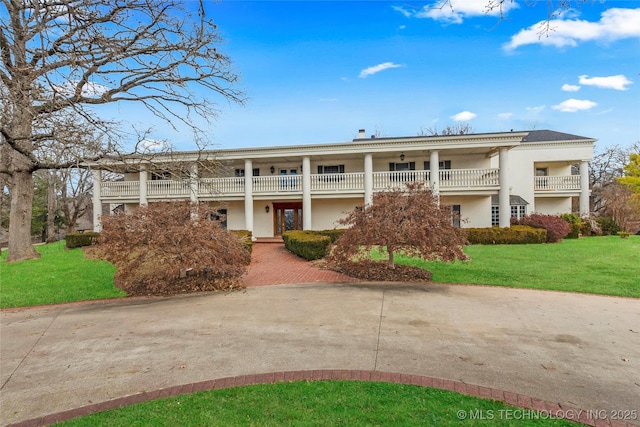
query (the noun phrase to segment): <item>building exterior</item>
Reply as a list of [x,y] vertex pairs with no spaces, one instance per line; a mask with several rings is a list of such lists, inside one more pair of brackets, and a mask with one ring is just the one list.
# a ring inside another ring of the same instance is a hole
[[[458,135],[397,137],[366,137],[364,130],[360,130],[359,137],[350,142],[307,145],[228,149],[128,157],[124,160],[103,160],[91,165],[94,169],[94,229],[100,230],[99,215],[104,204],[128,211],[141,204],[172,200],[187,200],[212,203],[225,216],[228,229],[250,229],[255,237],[275,237],[290,229],[306,229],[317,230],[334,228],[338,219],[357,206],[371,203],[374,193],[401,186],[406,182],[421,182],[430,187],[439,198],[441,205],[447,205],[460,215],[462,227],[509,226],[511,216],[520,216],[534,212],[552,214],[571,212],[572,198],[578,197],[581,215],[589,212],[588,161],[592,159],[595,139],[546,130]],[[101,168],[123,173],[124,179],[119,181],[101,181]],[[572,169],[580,172],[572,175]]]

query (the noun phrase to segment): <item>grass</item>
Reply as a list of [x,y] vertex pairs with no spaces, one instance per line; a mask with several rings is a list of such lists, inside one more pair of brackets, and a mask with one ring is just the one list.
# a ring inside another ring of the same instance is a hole
[[24,261],[15,263],[6,263],[7,252],[3,251],[0,261],[0,308],[4,308],[50,304],[126,296],[126,293],[114,286],[113,281],[115,267],[107,262],[91,260],[85,257],[81,248],[64,250],[64,241],[35,247],[42,254],[40,259]]
[[281,383],[249,386],[203,392],[152,401],[94,414],[57,424],[61,426],[205,426],[373,426],[377,425],[420,426],[493,426],[498,424],[515,425],[519,427],[540,426],[572,426],[577,425],[565,420],[551,419],[545,414],[541,414],[540,419],[524,419],[535,418],[532,411],[507,412],[515,408],[498,402],[480,399],[443,390],[408,385],[374,382],[336,381]]
[[[615,236],[566,239],[562,243],[535,245],[475,245],[464,248],[472,261],[450,263],[428,262],[399,255],[395,260],[400,264],[416,266],[433,272],[433,282],[476,284],[575,292],[640,298],[640,280],[638,274],[640,263],[640,236],[633,235],[625,239]],[[42,259],[6,264],[6,250],[0,258],[0,308],[50,304],[126,296],[124,292],[113,285],[114,267],[108,263],[85,258],[82,249],[64,250],[64,241],[37,247]]]
[[618,236],[605,236],[574,239],[566,239],[559,243],[530,245],[474,245],[465,248],[465,253],[471,258],[470,262],[458,262],[451,263],[431,262],[400,256],[396,258],[397,263],[425,268],[433,273],[433,282],[450,283],[479,284],[597,294],[640,298],[640,236],[631,236],[627,239],[623,239]]

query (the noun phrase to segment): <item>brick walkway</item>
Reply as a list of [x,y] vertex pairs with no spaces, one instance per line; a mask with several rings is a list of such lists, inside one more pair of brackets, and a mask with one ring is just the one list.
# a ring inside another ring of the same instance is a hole
[[359,280],[329,270],[325,270],[312,266],[310,262],[294,255],[286,250],[283,243],[254,243],[252,253],[252,259],[247,274],[242,278],[247,287],[263,286],[283,284],[300,284],[318,282],[355,282]]

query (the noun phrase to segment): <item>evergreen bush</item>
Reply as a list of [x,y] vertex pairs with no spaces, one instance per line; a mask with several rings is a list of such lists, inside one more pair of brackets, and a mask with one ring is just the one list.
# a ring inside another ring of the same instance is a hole
[[96,232],[85,232],[83,233],[70,233],[66,235],[65,240],[65,248],[69,249],[97,244],[100,233]]
[[534,244],[545,243],[547,239],[547,233],[544,229],[520,225],[514,225],[509,228],[501,228],[497,227],[487,228],[471,228],[465,229],[467,233],[467,238],[471,244],[481,244],[485,245],[496,244]]

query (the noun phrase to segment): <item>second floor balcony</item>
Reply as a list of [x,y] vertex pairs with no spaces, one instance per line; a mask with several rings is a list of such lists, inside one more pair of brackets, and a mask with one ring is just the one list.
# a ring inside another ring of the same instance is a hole
[[[148,199],[189,198],[193,190],[197,193],[198,198],[209,198],[240,197],[245,195],[245,177],[221,177],[219,178],[201,178],[192,183],[189,179],[179,180],[152,180],[146,182],[146,194]],[[499,169],[448,169],[439,171],[439,184],[441,193],[451,190],[494,190],[499,188]],[[310,191],[312,195],[329,194],[363,194],[365,185],[365,174],[361,172],[350,173],[310,174]],[[286,176],[255,176],[251,178],[252,195],[276,196],[282,194],[303,194],[303,175],[288,175]],[[410,171],[373,172],[373,191],[378,192],[403,186],[407,182],[421,182],[430,187],[431,182],[430,171],[422,170]],[[101,186],[101,199],[124,200],[140,198],[140,181],[104,181]]]
[[535,176],[534,186],[535,192],[562,192],[579,191],[581,188],[580,175],[570,175],[566,176]]

